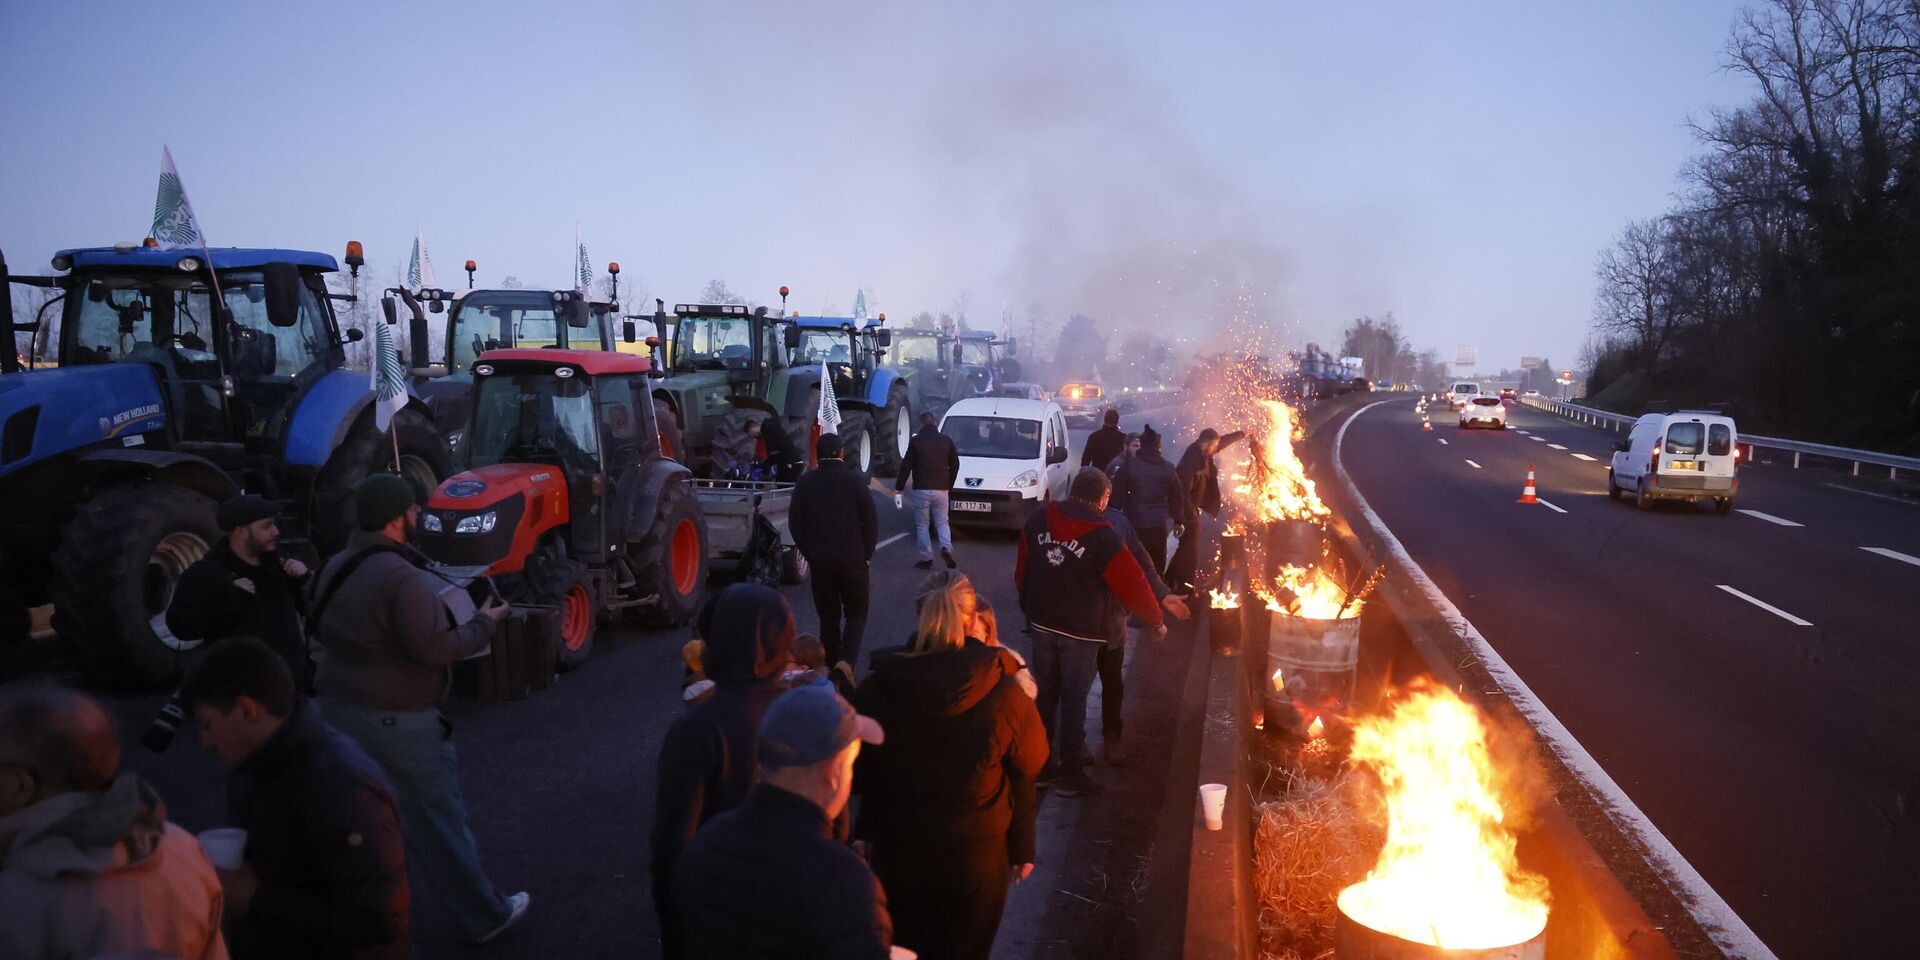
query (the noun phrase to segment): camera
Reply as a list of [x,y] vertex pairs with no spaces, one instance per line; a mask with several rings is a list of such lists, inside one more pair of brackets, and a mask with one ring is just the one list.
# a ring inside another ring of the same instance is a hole
[[153,753],[165,753],[171,745],[180,726],[186,720],[187,712],[181,694],[176,689],[141,735],[140,743]]

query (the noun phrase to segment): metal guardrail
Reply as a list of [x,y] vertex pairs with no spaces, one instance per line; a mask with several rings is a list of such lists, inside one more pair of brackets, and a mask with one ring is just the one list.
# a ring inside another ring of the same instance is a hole
[[[1920,473],[1920,458],[1809,442],[1747,434],[1739,434],[1739,444],[1748,448],[1749,461],[1755,448],[1792,453],[1792,466],[1799,469],[1803,456],[1851,463],[1853,476],[1858,476],[1862,464],[1887,468],[1891,479],[1897,479],[1901,470]],[[1625,433],[1638,418],[1580,405],[1538,397],[1522,397],[1523,404],[1587,424]]]

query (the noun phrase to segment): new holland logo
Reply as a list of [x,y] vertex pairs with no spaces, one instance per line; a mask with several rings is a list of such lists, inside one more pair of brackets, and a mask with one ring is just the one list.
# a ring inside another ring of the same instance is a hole
[[965,478],[965,483],[968,487],[975,488],[982,486],[982,478],[973,477]]
[[1046,557],[1050,565],[1057,567],[1064,564],[1066,556],[1066,552],[1062,546],[1056,544],[1049,547],[1046,553]]

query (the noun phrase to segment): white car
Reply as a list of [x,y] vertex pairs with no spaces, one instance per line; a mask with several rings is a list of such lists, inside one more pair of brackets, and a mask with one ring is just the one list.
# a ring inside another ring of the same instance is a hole
[[1609,495],[1617,500],[1623,493],[1633,493],[1640,509],[1650,509],[1656,499],[1712,500],[1717,513],[1729,513],[1737,490],[1738,434],[1734,421],[1729,417],[1704,411],[1683,411],[1671,414],[1648,414],[1638,419],[1626,439],[1618,444],[1611,460],[1608,481]]
[[1445,393],[1444,396],[1450,407],[1456,409],[1464,408],[1468,401],[1477,396],[1481,395],[1480,385],[1476,382],[1455,382]]
[[994,397],[962,399],[947,410],[939,429],[955,442],[961,466],[950,494],[950,519],[954,524],[1021,528],[1032,511],[1046,500],[1066,498],[1071,475],[1068,431],[1060,405],[1050,401]]
[[1504,430],[1507,426],[1507,405],[1496,396],[1476,396],[1471,398],[1460,408],[1459,419],[1459,428],[1465,429],[1478,425],[1484,425]]
[[1045,388],[1038,384],[1025,382],[1004,382],[998,386],[993,395],[999,397],[1029,399],[1043,401],[1050,399]]

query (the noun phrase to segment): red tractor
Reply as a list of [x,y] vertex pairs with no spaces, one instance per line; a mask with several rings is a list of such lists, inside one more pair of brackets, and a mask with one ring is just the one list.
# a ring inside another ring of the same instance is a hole
[[485,567],[510,603],[552,608],[560,667],[570,669],[589,657],[600,613],[620,610],[646,626],[673,626],[687,623],[697,611],[707,578],[707,528],[686,467],[663,454],[648,379],[651,366],[645,358],[620,353],[558,349],[504,349],[482,353],[473,364],[467,423],[454,457],[455,473],[433,493],[421,522],[421,546],[431,558],[451,566]]

